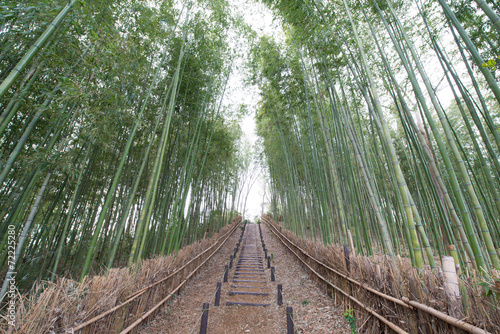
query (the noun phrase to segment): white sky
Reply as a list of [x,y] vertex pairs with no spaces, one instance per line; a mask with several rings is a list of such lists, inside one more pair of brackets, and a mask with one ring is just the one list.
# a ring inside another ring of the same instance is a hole
[[[237,55],[234,60],[234,65],[232,74],[229,80],[228,87],[223,101],[224,105],[232,105],[234,108],[241,104],[246,104],[249,113],[240,123],[242,129],[244,133],[243,140],[247,142],[249,146],[254,147],[257,140],[257,136],[255,132],[255,115],[257,104],[260,98],[258,88],[245,86],[244,81],[245,75],[243,66],[245,61],[244,57],[249,54],[249,47],[246,41],[232,33],[231,35],[233,47],[237,48]],[[279,38],[283,38],[283,32],[279,23],[273,21],[273,17],[271,11],[263,5],[252,0],[229,0],[232,15],[241,15],[246,23],[250,25],[255,31],[259,37],[265,34]],[[269,193],[264,190],[265,182],[265,177],[261,170],[257,179],[253,184],[249,191],[244,218],[253,220],[255,216],[260,217],[262,210],[263,197]],[[242,196],[246,195],[249,189],[244,189]],[[243,209],[243,205],[237,209],[241,212]],[[263,210],[267,211],[266,206]]]

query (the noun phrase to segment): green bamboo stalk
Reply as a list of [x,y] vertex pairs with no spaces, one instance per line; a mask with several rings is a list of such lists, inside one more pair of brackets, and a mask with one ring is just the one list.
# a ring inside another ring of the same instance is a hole
[[62,254],[63,247],[66,239],[67,232],[69,228],[71,220],[72,219],[77,197],[79,193],[82,182],[83,177],[85,168],[91,151],[90,147],[89,147],[83,160],[80,169],[74,192],[71,198],[68,210],[66,216],[64,227],[60,237],[55,256],[54,264],[52,268],[52,274],[50,280],[52,282],[54,281]]
[[[420,12],[432,41],[432,45],[437,55],[447,79],[453,91],[457,103],[460,104],[449,77],[451,75],[455,82],[464,100],[483,141],[490,156],[497,170],[497,173],[500,177],[500,163],[496,153],[493,148],[487,135],[478,117],[470,97],[466,92],[467,90],[441,48],[438,44],[435,38],[428,27],[427,20],[425,15],[420,9]],[[488,122],[492,123],[487,107],[484,112],[489,118]],[[498,137],[498,132],[494,128],[493,134],[495,138]],[[464,113],[462,116],[464,121],[468,122],[467,118]],[[465,62],[469,70],[469,64],[465,61]],[[463,53],[461,49],[460,51],[463,57]],[[473,72],[469,72],[470,76]],[[447,71],[447,70],[449,71],[449,76]],[[470,130],[469,133],[473,133]]]
[[[16,159],[21,152],[28,138],[34,129],[36,124],[42,115],[42,111],[38,111],[31,120],[24,132],[22,136],[9,156],[9,157],[4,165],[0,174],[0,187],[2,186]],[[47,99],[44,103],[41,108],[46,108],[52,99]]]
[[36,184],[37,176],[41,169],[35,168],[30,173],[25,182],[25,187],[23,187],[21,194],[15,202],[12,208],[9,213],[9,215],[2,225],[2,230],[0,234],[2,235],[2,239],[0,243],[0,254],[3,254],[0,260],[0,268],[3,268],[7,260],[8,252],[4,251],[7,244],[9,234],[8,233],[8,228],[11,224],[15,226],[16,233],[22,230],[21,222],[22,218],[22,212],[24,208],[22,204],[26,202],[28,197],[31,197],[32,192]]
[[500,32],[500,18],[493,9],[489,7],[485,0],[474,0],[480,8],[481,8],[491,21],[491,22],[498,32]]
[[[401,34],[405,41],[411,53],[429,95],[432,103],[440,119],[446,135],[447,141],[458,163],[459,170],[464,181],[466,189],[473,204],[474,211],[479,222],[480,227],[490,260],[495,269],[500,269],[500,262],[492,241],[482,208],[475,192],[469,176],[455,142],[451,135],[449,125],[444,121],[444,113],[439,103],[425,71],[413,46],[404,30],[405,29],[400,29]],[[394,18],[396,18],[395,22],[399,25],[399,21],[391,6],[390,2],[388,2],[388,6]],[[500,88],[498,91],[498,99],[500,103]],[[478,266],[481,267],[481,266],[478,261]]]
[[160,118],[158,118],[153,131],[148,140],[148,145],[143,157],[141,165],[136,175],[126,204],[123,210],[122,216],[118,227],[117,228],[117,232],[112,243],[112,247],[107,259],[106,268],[111,268],[113,264],[119,245],[122,234],[127,220],[129,216],[129,212],[134,202],[137,190],[144,171],[146,165],[149,159],[150,152],[154,142],[152,134],[156,133],[157,128],[159,124]]
[[[462,59],[467,69],[467,71],[472,82],[475,92],[478,97],[483,111],[482,114],[489,129],[495,141],[497,147],[497,151],[500,150],[500,132],[495,125],[491,117],[489,109],[479,87],[478,83],[476,79],[469,63],[467,59],[462,46],[455,32],[450,23],[449,24],[453,35]],[[481,109],[478,107],[479,111]]]
[[19,95],[13,97],[9,102],[7,106],[0,116],[0,138],[2,137],[9,123],[12,119],[21,105],[21,101],[27,96],[40,74],[41,68],[45,65],[43,60],[36,68],[35,72],[31,76],[30,80],[28,82],[25,87],[23,87]]
[[[140,258],[135,256],[141,256],[139,243],[145,232],[142,232],[149,222],[150,216],[150,206],[152,206],[156,196],[159,175],[161,170],[165,150],[172,117],[174,110],[180,77],[180,72],[185,50],[185,45],[183,44],[181,48],[177,65],[172,84],[171,93],[168,106],[166,113],[162,134],[159,144],[152,172],[146,194],[145,204],[141,213],[137,226],[136,233],[129,257],[128,265],[131,266],[134,260],[138,262],[136,262],[135,270],[137,271]],[[167,99],[165,99],[165,107]],[[184,41],[185,39],[185,32],[184,34]]]
[[373,106],[377,112],[381,122],[383,133],[389,146],[388,150],[390,154],[394,168],[404,206],[412,241],[412,245],[415,256],[415,264],[418,269],[423,269],[423,259],[421,249],[415,229],[415,224],[408,195],[407,185],[403,174],[392,142],[387,124],[383,116],[377,91],[367,59],[362,45],[358,35],[357,30],[354,24],[350,9],[346,1],[344,0],[343,2],[353,31],[367,77],[373,100]]
[[48,184],[52,174],[50,170],[46,176],[41,187],[40,188],[35,201],[32,207],[28,218],[25,223],[22,231],[20,235],[15,249],[15,253],[13,261],[9,263],[8,270],[5,277],[0,294],[0,301],[3,299],[7,290],[11,279],[17,275],[16,271],[16,266],[22,254],[24,244],[28,236],[31,226],[33,222],[39,206]]
[[[428,107],[422,91],[413,72],[408,63],[394,35],[390,30],[386,21],[376,2],[373,3],[390,36],[394,43],[395,48],[398,53],[412,85],[413,90],[423,110],[431,129],[448,172],[451,185],[459,206],[459,208],[465,227],[466,237],[462,239],[469,242],[474,256],[475,262],[478,267],[484,267],[484,260],[482,257],[476,235],[473,230],[471,221],[465,206],[465,201],[463,197],[450,159],[439,132]],[[451,202],[447,201],[448,208],[452,208]],[[453,218],[454,210],[449,210]],[[441,186],[442,191],[447,188]],[[457,224],[460,229],[459,220]],[[406,117],[410,120],[410,115]],[[437,103],[436,99],[433,100]]]
[[[453,25],[460,35],[462,39],[465,43],[474,61],[484,76],[487,82],[497,101],[500,103],[500,88],[497,83],[495,79],[489,69],[482,66],[484,61],[469,37],[465,30],[459,22],[455,15],[445,0],[438,0],[441,6],[446,17],[451,21]],[[498,268],[498,257],[495,261],[495,267]],[[493,256],[490,252],[490,257]]]
[[[495,182],[491,174],[487,163],[476,139],[474,131],[468,119],[463,106],[453,85],[446,69],[448,70],[458,84],[458,88],[469,110],[474,109],[474,107],[460,84],[456,75],[452,70],[448,61],[443,56],[438,46],[436,45],[436,49],[441,55],[440,59],[442,67],[445,71],[445,75],[456,101],[459,110],[466,126],[467,130],[476,152],[476,154],[480,161],[482,169],[487,181],[487,184],[490,190],[490,194],[492,194],[498,211],[500,214],[500,196],[495,186]],[[497,172],[500,171],[500,164],[496,155],[480,123],[476,123],[478,129],[490,155],[490,157],[494,164],[497,168]],[[479,121],[476,114],[475,121]]]
[[5,95],[8,90],[14,83],[18,77],[24,69],[30,62],[37,53],[43,48],[46,43],[51,37],[61,23],[69,12],[73,4],[77,2],[76,0],[70,0],[66,5],[59,13],[54,20],[50,23],[46,29],[33,45],[26,53],[0,85],[0,99]]

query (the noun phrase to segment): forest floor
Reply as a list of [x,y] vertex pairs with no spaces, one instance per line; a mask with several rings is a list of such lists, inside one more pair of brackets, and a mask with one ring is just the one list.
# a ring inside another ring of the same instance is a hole
[[[269,230],[265,224],[261,224],[263,237],[268,253],[272,258],[271,266],[275,267],[276,282],[271,282],[271,274],[264,257],[257,224],[249,224],[246,228],[242,244],[246,249],[238,251],[237,260],[246,256],[253,257],[257,254],[262,257],[264,272],[259,279],[267,283],[232,283],[236,266],[236,260],[229,273],[228,283],[222,283],[220,307],[214,306],[214,298],[218,281],[223,281],[224,267],[228,263],[240,236],[240,230],[236,231],[219,251],[187,284],[184,290],[153,319],[139,331],[144,334],[166,334],[199,333],[203,302],[210,302],[207,333],[228,334],[238,333],[277,334],[286,333],[286,306],[292,306],[296,333],[350,333],[349,325],[343,317],[344,310],[335,306],[332,299],[325,294],[310,278],[294,257]],[[230,290],[235,291],[236,284],[245,291],[269,293],[269,296],[228,295]],[[225,305],[229,301],[270,304],[268,307],[258,306]],[[283,305],[277,306],[277,284],[283,284]],[[254,289],[242,288],[242,284],[256,286]]]

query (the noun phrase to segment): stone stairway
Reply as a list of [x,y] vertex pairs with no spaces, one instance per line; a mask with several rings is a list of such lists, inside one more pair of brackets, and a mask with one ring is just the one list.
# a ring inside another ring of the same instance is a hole
[[231,268],[229,273],[232,277],[230,288],[226,302],[227,306],[235,305],[248,306],[269,306],[275,298],[270,295],[269,280],[270,269],[268,263],[267,252],[262,245],[259,230],[260,226],[256,224],[248,224],[245,230],[242,247],[236,259],[237,261],[235,267]]

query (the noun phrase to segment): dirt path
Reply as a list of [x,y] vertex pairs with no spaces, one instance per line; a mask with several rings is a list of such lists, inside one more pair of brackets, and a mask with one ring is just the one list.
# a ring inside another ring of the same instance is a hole
[[[174,300],[154,319],[139,332],[144,334],[191,333],[198,333],[203,302],[210,302],[207,333],[226,334],[239,333],[272,334],[286,333],[286,306],[292,306],[296,333],[350,333],[348,326],[343,317],[343,310],[336,308],[331,300],[312,282],[293,256],[285,248],[276,237],[272,235],[265,224],[261,225],[262,232],[268,255],[272,257],[271,266],[275,266],[275,282],[271,281],[271,272],[268,268],[258,230],[258,224],[249,224],[246,228],[242,243],[232,267],[228,273],[228,283],[222,283],[220,306],[215,308],[214,303],[217,281],[223,281],[224,268],[237,245],[241,230],[236,231],[222,248],[188,284],[178,297]],[[283,284],[283,306],[277,306],[277,284]],[[241,303],[270,304],[268,306],[255,306],[227,305],[228,302]],[[236,294],[240,292],[258,293],[258,295],[246,294]]]

